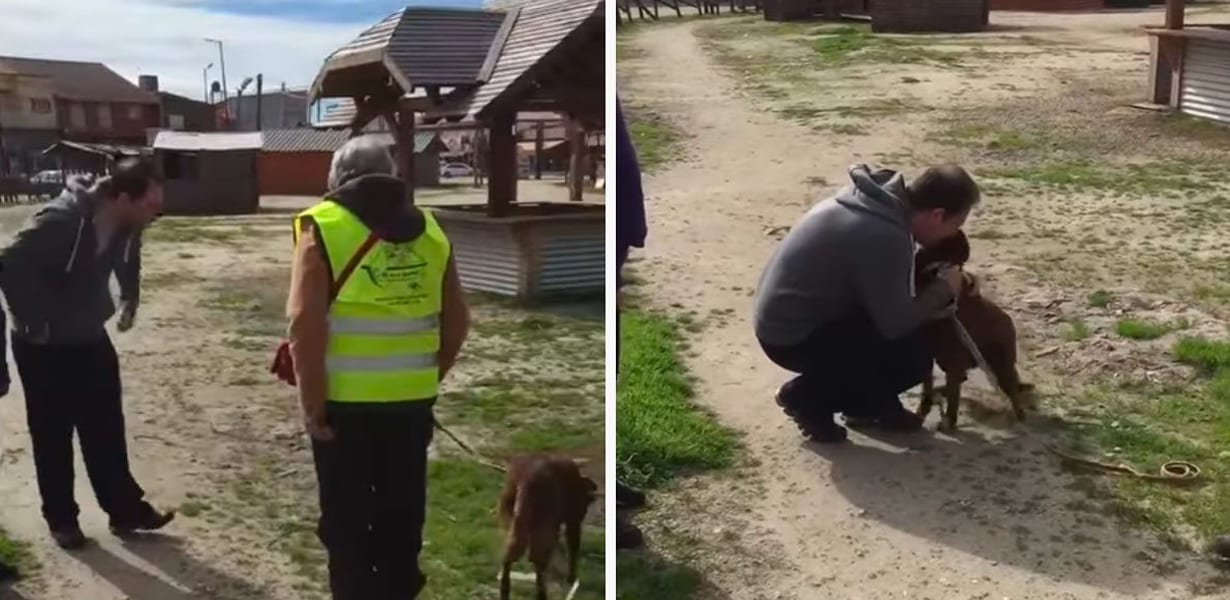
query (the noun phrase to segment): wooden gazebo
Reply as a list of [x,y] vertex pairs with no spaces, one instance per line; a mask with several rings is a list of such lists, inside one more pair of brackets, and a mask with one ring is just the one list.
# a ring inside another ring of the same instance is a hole
[[321,98],[352,98],[356,109],[350,128],[355,136],[373,119],[382,117],[396,134],[399,170],[414,201],[413,153],[409,150],[417,126],[454,123],[483,129],[487,141],[488,199],[484,205],[436,207],[432,210],[450,237],[462,281],[468,289],[525,297],[602,292],[605,282],[604,205],[596,203],[518,199],[518,141],[515,128],[519,112],[555,112],[591,131],[604,127],[604,0],[528,0],[512,7],[495,10],[408,7],[393,14],[328,56],[311,89],[309,103]]
[[1167,0],[1164,28],[1150,28],[1151,54],[1150,93],[1152,103],[1175,108],[1186,114],[1230,125],[1230,24],[1207,24],[1185,27],[1185,0]]

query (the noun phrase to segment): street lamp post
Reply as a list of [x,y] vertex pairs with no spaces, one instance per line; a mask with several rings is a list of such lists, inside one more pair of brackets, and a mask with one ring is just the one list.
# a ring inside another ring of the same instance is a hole
[[224,113],[228,122],[230,118],[228,90],[227,85],[223,44],[221,40],[210,38],[203,39],[209,43],[213,43],[218,46],[220,65],[222,84],[224,107]]
[[212,104],[212,99],[210,95],[208,81],[208,72],[214,65],[211,61],[203,70],[203,78],[204,98],[206,103]]

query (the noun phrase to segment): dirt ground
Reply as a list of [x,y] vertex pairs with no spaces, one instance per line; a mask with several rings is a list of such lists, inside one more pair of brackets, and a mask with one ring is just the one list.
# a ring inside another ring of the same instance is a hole
[[[680,136],[681,157],[645,178],[650,237],[634,266],[642,293],[661,309],[698,314],[709,325],[693,337],[688,364],[698,380],[698,401],[744,434],[750,465],[738,475],[694,478],[672,494],[659,495],[645,525],[662,552],[683,557],[705,573],[708,598],[1105,599],[1226,597],[1225,578],[1182,543],[1118,523],[1113,515],[1090,507],[1086,487],[1099,484],[1063,471],[1032,434],[971,420],[966,409],[960,434],[875,438],[853,433],[854,443],[830,448],[806,444],[771,402],[772,393],[788,376],[763,358],[750,331],[751,297],[762,269],[782,234],[812,204],[845,184],[850,163],[878,163],[912,173],[929,163],[955,159],[975,168],[986,194],[969,227],[975,258],[969,269],[984,276],[986,293],[1007,307],[1018,323],[1024,374],[1040,385],[1044,414],[1079,410],[1070,392],[1095,379],[1184,382],[1193,375],[1168,357],[1173,334],[1142,345],[1107,332],[1125,313],[1163,321],[1183,319],[1189,334],[1224,337],[1226,330],[1224,207],[1225,184],[1199,165],[1158,175],[1165,156],[1224,157],[1229,135],[1126,106],[1146,97],[1148,45],[1142,26],[1161,24],[1162,12],[1151,10],[1072,15],[995,13],[991,32],[962,37],[901,36],[901,46],[869,44],[862,54],[825,53],[824,42],[795,43],[822,25],[762,23],[761,18],[692,20],[636,27],[620,39],[619,94],[632,115],[654,114]],[[1112,162],[1122,178],[1073,161],[1057,173],[1053,156]],[[1224,5],[1189,12],[1189,22],[1230,21]],[[1090,307],[1084,299],[1101,289],[1117,300]],[[990,391],[974,388],[967,393],[994,405]],[[1027,169],[1012,162],[1023,154],[1037,159]],[[1087,331],[1077,341],[1067,331],[1077,323]],[[1199,129],[1188,136],[1172,136],[1176,127]]]
[[[4,471],[0,479],[0,521],[13,537],[28,543],[41,569],[1,597],[35,600],[174,600],[182,598],[299,600],[324,597],[323,555],[313,533],[316,514],[315,478],[293,390],[268,375],[268,360],[284,328],[282,313],[289,276],[290,216],[311,203],[311,198],[265,198],[261,214],[237,217],[163,219],[148,231],[144,254],[143,299],[133,331],[113,335],[121,359],[131,461],[136,478],[158,506],[181,509],[179,518],[162,534],[124,543],[109,534],[78,457],[76,488],[83,530],[97,543],[73,555],[53,547],[40,515],[21,390],[12,361],[13,391],[0,402]],[[437,409],[442,419],[492,457],[527,446],[574,451],[590,459],[589,473],[602,482],[602,306],[580,305],[564,316],[527,312],[493,299],[475,299],[475,331]],[[424,562],[433,578],[425,597],[439,599],[493,596],[497,561],[486,553],[499,545],[493,511],[500,476],[467,463],[452,443],[440,436],[431,452],[450,461],[432,474],[436,497],[448,499],[430,511]],[[584,598],[601,597],[602,536],[589,533],[584,567],[591,590],[582,589]],[[30,206],[0,210],[0,238],[6,241],[31,211]],[[567,197],[563,186],[547,182],[522,182],[522,197]],[[423,193],[426,203],[480,200],[464,190]],[[538,424],[539,414],[559,412],[550,402],[568,403],[566,414]],[[531,389],[542,406],[526,406],[520,388]],[[531,356],[524,356],[526,343],[543,346]],[[489,427],[525,436],[489,435]],[[543,427],[572,437],[542,436]],[[564,338],[545,345],[542,335]]]

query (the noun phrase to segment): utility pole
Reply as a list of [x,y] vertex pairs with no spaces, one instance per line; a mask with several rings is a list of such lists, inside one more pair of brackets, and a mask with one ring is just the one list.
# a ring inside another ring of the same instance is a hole
[[262,112],[263,90],[263,74],[257,74],[256,81],[256,131],[262,131]]
[[218,48],[220,64],[225,118],[230,121],[229,100],[226,76],[223,42],[220,40],[209,38],[205,38],[206,42],[216,44]]
[[206,103],[212,104],[209,88],[208,81],[208,72],[214,65],[211,61],[203,70],[203,74],[204,98]]

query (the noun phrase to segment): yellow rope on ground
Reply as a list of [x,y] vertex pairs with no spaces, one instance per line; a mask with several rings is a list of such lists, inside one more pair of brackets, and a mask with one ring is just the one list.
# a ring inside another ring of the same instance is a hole
[[1192,482],[1201,476],[1201,470],[1196,464],[1186,461],[1169,461],[1162,464],[1158,474],[1154,474],[1143,472],[1128,464],[1115,464],[1082,457],[1063,451],[1049,444],[1044,443],[1044,448],[1066,461],[1108,472],[1128,475],[1139,479],[1177,484],[1183,484]]

